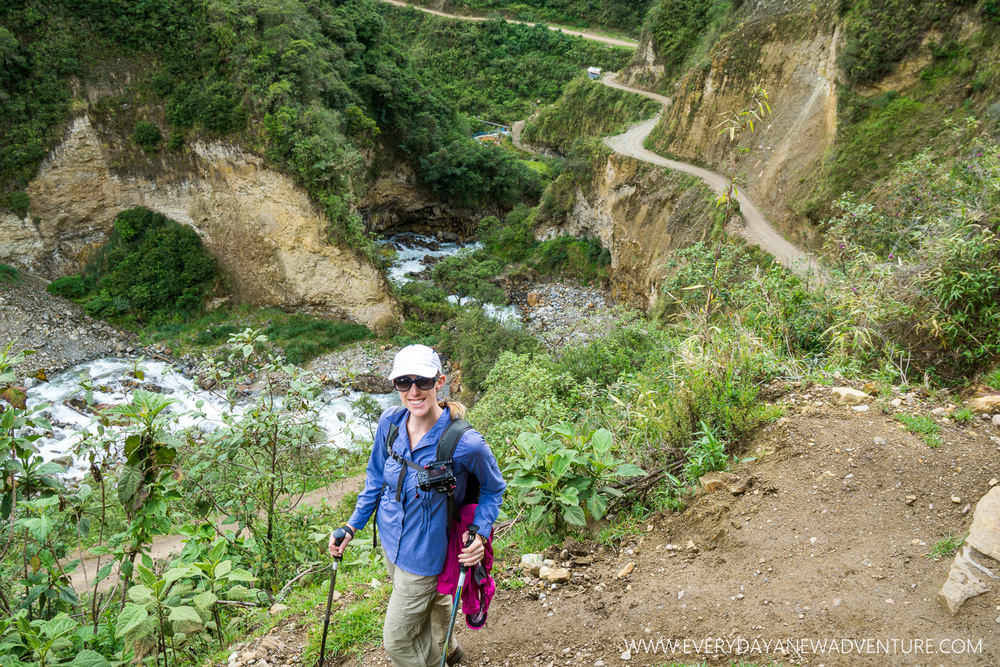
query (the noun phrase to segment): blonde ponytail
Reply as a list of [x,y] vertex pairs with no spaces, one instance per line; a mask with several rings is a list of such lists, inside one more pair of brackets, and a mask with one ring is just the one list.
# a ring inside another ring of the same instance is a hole
[[459,402],[449,401],[443,401],[443,400],[438,403],[441,408],[450,410],[450,415],[452,420],[465,419],[467,413],[467,409],[465,405]]

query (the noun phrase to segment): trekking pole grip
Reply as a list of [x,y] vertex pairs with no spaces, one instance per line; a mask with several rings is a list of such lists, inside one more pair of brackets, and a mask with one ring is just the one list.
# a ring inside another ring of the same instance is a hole
[[479,528],[476,524],[469,524],[467,531],[469,535],[469,539],[465,546],[470,547],[478,532]]
[[[339,547],[347,535],[347,532],[344,527],[336,529],[331,536],[334,538],[334,546]],[[342,554],[341,556],[335,556],[335,560],[339,562],[342,558]]]

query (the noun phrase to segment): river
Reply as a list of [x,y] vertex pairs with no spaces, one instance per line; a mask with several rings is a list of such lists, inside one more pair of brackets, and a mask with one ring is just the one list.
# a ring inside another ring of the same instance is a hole
[[[161,361],[124,358],[102,358],[77,365],[52,378],[29,389],[27,401],[30,408],[44,407],[43,413],[53,425],[52,433],[35,442],[45,461],[55,461],[66,467],[68,476],[78,478],[85,474],[88,464],[76,451],[86,437],[97,430],[96,418],[85,408],[83,383],[89,384],[94,404],[115,405],[126,403],[135,387],[162,393],[176,402],[168,409],[176,415],[179,427],[197,426],[208,430],[220,424],[223,413],[231,409],[223,394],[200,389],[193,378],[185,376],[171,365]],[[350,448],[370,439],[368,424],[352,406],[364,394],[356,392],[345,393],[343,389],[327,388],[320,396],[319,424],[326,432],[328,446]],[[464,248],[477,249],[479,244],[439,243],[430,237],[409,234],[389,240],[397,251],[396,260],[387,271],[388,279],[402,285],[427,267],[428,258],[436,259],[457,253]],[[485,304],[484,309],[490,316],[504,321],[521,320],[514,306],[501,307]],[[371,395],[383,408],[398,403],[398,397],[393,393],[386,395]],[[143,379],[137,385],[130,374],[138,368],[143,370]],[[252,403],[252,396],[234,409],[238,413]]]

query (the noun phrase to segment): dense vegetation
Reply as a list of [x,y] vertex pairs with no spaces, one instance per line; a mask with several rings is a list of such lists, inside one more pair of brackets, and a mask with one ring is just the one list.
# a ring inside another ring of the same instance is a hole
[[[118,84],[119,105],[99,100],[93,109],[107,127],[122,127],[128,138],[149,152],[162,146],[180,152],[191,135],[235,135],[296,176],[324,208],[332,224],[331,235],[350,240],[359,250],[374,254],[350,205],[355,181],[363,181],[380,145],[392,156],[410,161],[429,189],[462,205],[496,204],[507,207],[538,194],[537,175],[511,156],[476,144],[455,109],[436,87],[425,85],[408,61],[402,43],[387,25],[385,15],[397,11],[376,0],[268,3],[252,2],[235,9],[222,2],[197,3],[186,0],[140,4],[111,0],[88,4],[68,0],[52,3],[0,3],[0,60],[4,61],[0,134],[0,192],[5,194],[4,204],[27,183],[43,156],[55,145],[73,104],[71,76],[89,86],[118,54],[137,64],[134,82]],[[521,45],[521,51],[555,48],[560,53],[576,48],[567,37],[555,37]]]
[[[589,66],[618,71],[632,58],[632,51],[608,46],[545,29],[500,21],[474,23],[441,19],[413,10],[388,13],[387,21],[406,46],[408,58],[423,85],[438,92],[463,112],[492,122],[509,124],[527,117],[539,102],[552,102],[559,96],[565,84]],[[473,124],[476,131],[487,127]]]
[[[566,26],[585,28],[608,29],[623,32],[637,38],[652,0],[608,0],[599,3],[571,0],[446,0],[444,7],[447,12],[492,16],[501,16],[517,20],[533,22],[545,22]],[[413,4],[438,7],[432,0],[416,0]]]
[[110,319],[145,321],[190,316],[200,312],[210,291],[219,277],[213,258],[203,247],[196,231],[140,206],[120,213],[115,220],[113,232],[107,242],[94,252],[82,275],[61,278],[48,285],[48,292],[79,301],[89,315]]
[[569,153],[574,141],[583,137],[601,137],[624,130],[628,125],[651,117],[660,110],[660,104],[653,100],[636,94],[611,88],[582,75],[569,83],[556,103],[542,109],[526,123],[522,136],[525,142],[553,147],[564,154]]
[[675,81],[682,73],[682,65],[693,62],[705,53],[715,40],[707,34],[718,30],[721,22],[731,10],[742,5],[742,0],[656,0],[647,15],[645,29],[650,36],[657,60],[666,70],[665,82]]

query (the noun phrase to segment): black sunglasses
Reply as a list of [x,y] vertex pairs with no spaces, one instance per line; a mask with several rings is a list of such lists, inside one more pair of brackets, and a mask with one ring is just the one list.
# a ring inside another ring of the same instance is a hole
[[401,376],[393,380],[393,385],[396,390],[401,392],[405,392],[409,390],[413,384],[416,384],[417,388],[424,391],[432,389],[436,385],[437,377],[430,378],[426,377],[416,377],[415,379],[407,376]]

